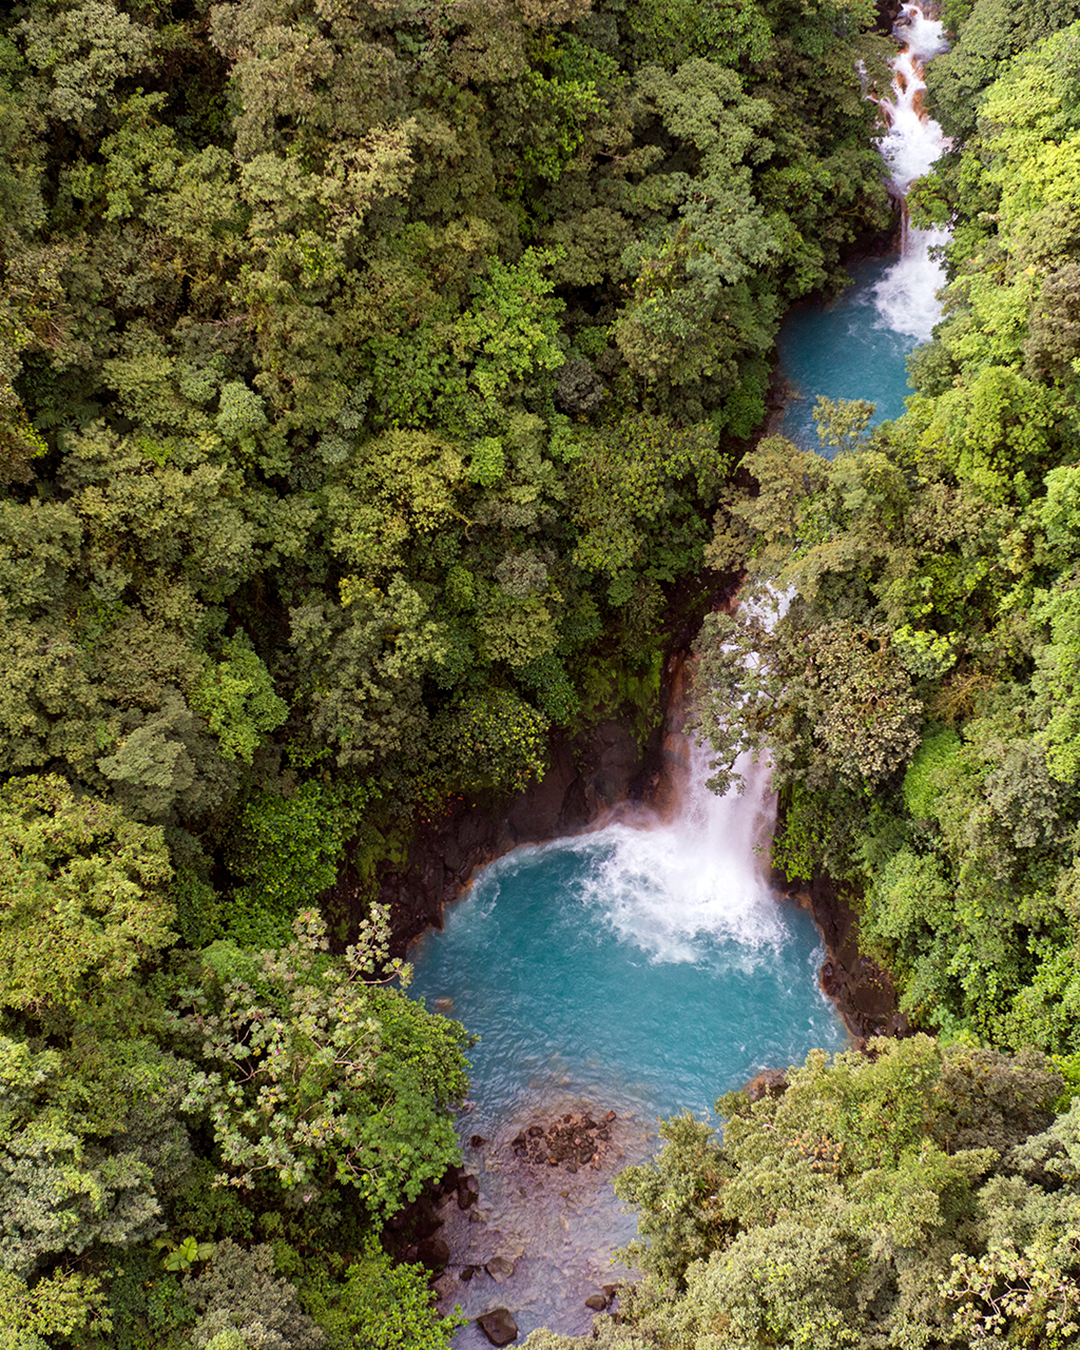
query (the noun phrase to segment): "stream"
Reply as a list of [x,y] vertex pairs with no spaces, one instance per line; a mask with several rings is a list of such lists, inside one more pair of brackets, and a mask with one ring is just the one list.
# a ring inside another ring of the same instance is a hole
[[949,239],[945,229],[919,230],[910,226],[904,197],[911,184],[926,172],[949,145],[939,125],[922,111],[924,63],[947,48],[940,21],[926,18],[917,4],[904,5],[894,33],[906,46],[893,61],[894,79],[890,97],[878,100],[886,126],[879,145],[888,174],[890,192],[901,204],[900,252],[889,258],[868,259],[851,269],[853,284],[828,306],[806,303],[795,307],[786,319],[778,339],[779,367],[786,394],[785,410],[770,429],[806,449],[820,450],[812,413],[819,394],[834,399],[869,399],[877,404],[872,424],[901,417],[908,394],[906,358],[919,344],[928,340],[941,312],[936,292],[944,282],[944,268],[935,251]]
[[[640,808],[579,837],[516,850],[480,872],[466,895],[446,909],[444,931],[426,933],[409,954],[416,973],[410,992],[480,1035],[471,1057],[471,1097],[459,1122],[467,1169],[479,1178],[479,1199],[464,1211],[451,1196],[441,1214],[450,1260],[437,1285],[443,1310],[459,1305],[470,1319],[499,1306],[512,1310],[522,1339],[539,1325],[571,1335],[587,1332],[594,1314],[584,1300],[628,1272],[612,1264],[613,1251],[634,1236],[635,1222],[614,1195],[610,1181],[620,1169],[655,1152],[657,1120],[686,1110],[710,1120],[715,1099],[761,1070],[801,1062],[811,1048],[841,1049],[849,1038],[817,982],[823,951],[811,917],[769,891],[763,859],[775,812],[765,765],[742,764],[747,790],[718,798],[706,789],[708,754],[685,739],[679,752],[685,765],[676,806],[665,816]],[[875,400],[878,421],[903,414],[907,356],[937,322],[941,270],[932,250],[945,236],[909,228],[905,210],[900,254],[855,268],[850,289],[829,307],[801,306],[788,318],[779,341],[780,363],[792,396],[778,430],[808,449],[818,445],[811,413],[817,395]],[[945,146],[940,129],[921,112],[922,62],[944,48],[940,24],[908,4],[895,31],[908,46],[895,58],[892,96],[881,101],[885,129],[880,144],[892,191],[899,198]],[[596,1140],[595,1154],[581,1166],[547,1156],[551,1123]],[[459,1350],[488,1345],[474,1320],[454,1340]]]

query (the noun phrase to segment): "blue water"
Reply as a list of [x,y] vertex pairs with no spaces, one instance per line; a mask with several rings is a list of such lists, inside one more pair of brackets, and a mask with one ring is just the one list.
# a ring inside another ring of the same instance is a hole
[[911,394],[905,360],[922,338],[890,329],[875,304],[874,288],[898,261],[894,257],[867,261],[851,269],[852,285],[836,300],[825,307],[807,304],[795,308],[785,320],[778,338],[779,366],[790,392],[778,432],[805,449],[823,452],[812,415],[817,397],[823,394],[831,399],[866,399],[877,404],[872,426],[904,415],[904,399]]
[[812,1046],[839,1047],[846,1037],[834,1010],[818,989],[816,975],[824,953],[811,918],[793,905],[764,898],[748,918],[741,910],[736,927],[717,924],[695,932],[687,919],[656,929],[654,910],[661,879],[645,874],[658,842],[625,826],[539,848],[522,848],[484,870],[467,896],[447,909],[444,933],[427,935],[409,955],[416,969],[411,993],[446,1009],[482,1038],[473,1051],[470,1132],[486,1133],[519,1108],[526,1112],[547,1094],[571,1092],[600,1108],[631,1112],[650,1121],[686,1110],[707,1114],[720,1094],[745,1082],[758,1070],[801,1061]]
[[[617,824],[587,836],[518,850],[480,872],[469,893],[446,909],[444,931],[427,933],[410,953],[416,974],[410,992],[482,1036],[472,1053],[471,1096],[459,1124],[467,1168],[479,1178],[480,1201],[465,1213],[450,1199],[441,1233],[452,1255],[437,1286],[444,1311],[459,1304],[471,1319],[499,1305],[512,1309],[522,1337],[540,1325],[568,1334],[585,1334],[593,1318],[584,1301],[604,1284],[633,1273],[612,1265],[612,1253],[635,1235],[636,1221],[613,1195],[613,1175],[656,1150],[658,1119],[686,1110],[708,1117],[719,1094],[742,1085],[760,1069],[801,1062],[812,1047],[838,1049],[847,1043],[846,1032],[816,983],[823,952],[809,916],[768,892],[754,848],[767,812],[767,776],[759,774],[755,795],[717,799],[705,792],[701,772],[695,795],[675,823]],[[518,1160],[512,1148],[517,1132],[586,1111],[616,1114],[604,1158],[574,1173]],[[478,1350],[487,1343],[473,1321],[454,1338],[458,1350]],[[500,1284],[483,1268],[496,1255],[516,1263],[511,1279]]]

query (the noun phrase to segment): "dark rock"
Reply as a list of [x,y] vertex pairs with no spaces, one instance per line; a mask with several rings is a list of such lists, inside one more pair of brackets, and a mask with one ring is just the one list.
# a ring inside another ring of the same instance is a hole
[[[882,1034],[906,1034],[910,1029],[898,1013],[898,996],[890,975],[859,952],[859,922],[857,914],[831,878],[819,873],[808,887],[791,896],[796,902],[811,912],[826,947],[827,956],[820,973],[821,988],[834,1001],[849,1030],[861,1041]],[[779,890],[785,890],[783,876],[774,872],[773,879]]]
[[445,1267],[450,1259],[450,1249],[445,1240],[439,1237],[430,1237],[420,1243],[418,1249],[418,1257],[422,1263],[432,1269],[440,1269]]
[[460,1273],[460,1278],[462,1282],[467,1282],[471,1281],[475,1274],[477,1269],[478,1268],[472,1265],[464,1266]]
[[461,1178],[457,1189],[458,1205],[461,1210],[466,1210],[476,1203],[479,1197],[479,1186],[477,1178],[471,1175],[467,1175]]
[[511,1313],[505,1308],[496,1308],[478,1317],[476,1322],[491,1344],[497,1347],[505,1346],[517,1339],[518,1327]]
[[482,1149],[487,1142],[486,1138],[478,1134],[474,1134],[470,1140],[470,1147],[474,1149]]
[[619,1287],[615,1284],[603,1284],[602,1290],[609,1304],[613,1301],[617,1294]]
[[788,1086],[786,1075],[781,1070],[765,1070],[754,1077],[747,1086],[746,1090],[751,1102],[756,1102],[766,1097],[777,1097],[783,1095]]
[[[527,1133],[516,1136],[513,1149],[514,1156],[537,1166],[562,1166],[574,1174],[583,1166],[590,1164],[599,1168],[598,1156],[606,1152],[605,1146],[611,1139],[610,1130],[605,1126],[600,1128],[590,1114],[577,1115],[568,1112],[546,1128],[538,1124],[530,1127]],[[614,1119],[614,1113],[608,1113],[609,1118]]]
[[606,1123],[611,1123],[617,1119],[616,1113],[612,1110],[610,1110],[603,1116],[603,1121]]
[[489,1276],[498,1284],[502,1284],[514,1274],[515,1262],[509,1258],[501,1256],[494,1256],[484,1267]]
[[605,1310],[608,1305],[608,1299],[602,1294],[593,1294],[586,1298],[585,1302],[585,1306],[595,1311],[599,1312]]

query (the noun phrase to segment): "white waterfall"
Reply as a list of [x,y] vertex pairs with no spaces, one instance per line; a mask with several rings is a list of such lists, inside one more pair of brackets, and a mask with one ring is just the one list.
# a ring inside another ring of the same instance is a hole
[[742,756],[735,767],[746,783],[741,796],[734,788],[721,798],[706,788],[711,752],[687,739],[685,780],[679,788],[674,818],[664,823],[650,816],[639,820],[637,828],[622,824],[609,825],[602,834],[612,850],[583,889],[583,899],[598,910],[625,941],[633,943],[654,962],[714,960],[717,942],[725,944],[724,961],[753,961],[757,952],[783,939],[783,922],[766,880],[767,847],[776,812],[767,765]]
[[931,254],[934,247],[948,241],[947,229],[920,230],[910,226],[904,197],[912,183],[927,172],[950,143],[938,123],[927,116],[923,108],[925,62],[948,48],[941,21],[926,17],[919,4],[904,4],[894,32],[906,44],[891,64],[894,74],[891,97],[879,102],[889,126],[878,144],[889,171],[891,189],[902,202],[903,221],[900,259],[885,275],[874,289],[874,303],[884,324],[892,330],[924,341],[929,339],[942,311],[936,294],[945,281],[944,266]]

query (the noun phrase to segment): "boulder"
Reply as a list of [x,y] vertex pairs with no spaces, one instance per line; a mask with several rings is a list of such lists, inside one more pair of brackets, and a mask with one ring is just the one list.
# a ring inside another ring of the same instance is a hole
[[496,1283],[501,1284],[513,1275],[515,1268],[515,1263],[512,1259],[501,1256],[495,1256],[488,1261],[484,1267],[488,1274]]
[[467,1210],[477,1202],[479,1197],[479,1184],[477,1178],[472,1175],[464,1175],[459,1181],[457,1189],[458,1205],[461,1210]]
[[478,1317],[476,1322],[490,1343],[497,1347],[505,1346],[517,1339],[518,1329],[515,1319],[507,1308],[496,1308]]
[[594,1311],[601,1312],[605,1310],[608,1305],[608,1301],[603,1294],[593,1294],[586,1298],[585,1302],[585,1306]]

